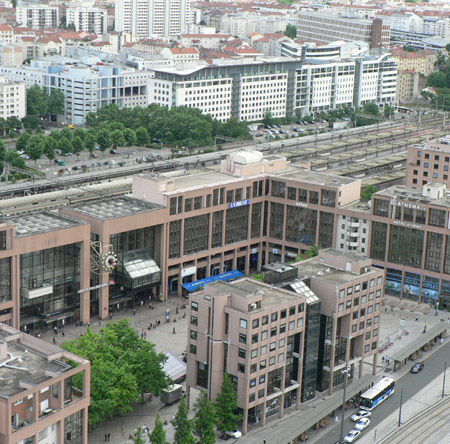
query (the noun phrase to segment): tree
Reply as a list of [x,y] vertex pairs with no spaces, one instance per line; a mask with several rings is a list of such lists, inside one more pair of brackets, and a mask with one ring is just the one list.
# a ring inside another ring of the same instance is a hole
[[28,141],[31,136],[31,133],[27,132],[25,132],[19,136],[16,141],[16,150],[19,151],[24,151],[26,147]]
[[125,139],[123,135],[122,131],[117,129],[117,130],[112,131],[111,135],[111,139],[113,148],[118,148],[116,147],[124,146],[126,143]]
[[136,133],[133,129],[127,128],[125,128],[122,133],[126,143],[126,146],[133,146],[136,144],[137,138]]
[[55,151],[57,144],[57,143],[54,138],[50,137],[46,137],[45,140],[44,145],[44,153],[49,160],[51,164],[51,162],[55,157]]
[[148,434],[150,441],[151,444],[169,444],[167,440],[166,439],[166,434],[164,428],[164,424],[162,420],[161,419],[159,414],[158,413],[155,419],[155,424],[152,432]]
[[370,199],[371,201],[372,194],[376,193],[378,191],[376,187],[373,185],[369,185],[371,186],[368,186],[361,191],[361,199],[369,201]]
[[217,430],[224,434],[228,431],[236,429],[241,415],[236,414],[237,408],[237,398],[230,375],[226,372],[221,386],[221,390],[216,399],[214,404],[216,412],[217,422]]
[[22,122],[15,116],[11,116],[7,118],[7,125],[10,131],[14,130],[16,131],[20,131],[22,128]]
[[142,127],[138,127],[136,130],[136,136],[137,140],[136,141],[137,145],[142,146],[144,146],[148,144],[149,142],[150,141],[148,132],[146,128]]
[[27,98],[26,96],[27,104],[27,115],[44,116],[47,114],[48,105],[47,96],[41,88],[37,84],[27,89]]
[[27,141],[25,150],[27,155],[33,160],[35,161],[35,166],[37,161],[39,159],[40,159],[44,151],[44,143],[43,139],[41,135],[33,135]]
[[40,124],[40,120],[39,116],[30,114],[22,118],[22,121],[24,128],[34,130],[38,129]]
[[73,153],[77,155],[77,156],[83,151],[84,147],[84,143],[82,139],[78,136],[75,136],[72,141],[73,151]]
[[202,444],[213,444],[216,442],[215,425],[215,413],[214,408],[207,396],[205,391],[202,391],[195,404],[194,407],[196,411],[193,423],[193,431]]
[[444,72],[440,71],[436,71],[438,72],[432,72],[428,77],[427,81],[427,85],[430,86],[439,88],[450,87],[450,85],[447,85],[447,76]]
[[142,431],[141,427],[138,426],[138,427],[134,432],[129,438],[133,441],[134,444],[145,444],[146,442],[145,436]]
[[74,131],[73,129],[68,127],[63,127],[60,132],[61,136],[66,138],[70,141],[73,139],[74,135]]
[[110,133],[107,129],[102,129],[98,131],[97,136],[97,142],[99,146],[101,151],[105,151],[107,149],[111,146],[111,138]]
[[446,49],[449,53],[450,51],[450,44],[449,42],[446,46]]
[[188,419],[188,411],[184,395],[179,401],[178,410],[175,418],[171,421],[173,425],[175,430],[174,439],[174,444],[195,444],[195,439],[192,433],[193,426],[192,421]]
[[86,132],[84,129],[80,128],[75,128],[73,131],[74,138],[75,137],[80,137],[84,142],[87,133]]
[[65,98],[64,94],[61,90],[57,89],[52,89],[50,94],[48,95],[47,102],[48,103],[47,110],[47,114],[56,115],[54,116],[60,115],[64,112],[65,102]]
[[379,108],[377,104],[375,103],[369,102],[363,105],[363,112],[370,115],[377,116],[379,115]]
[[95,134],[89,132],[86,134],[85,141],[85,145],[86,147],[89,151],[91,154],[94,151],[96,142],[96,138]]
[[8,126],[6,120],[4,118],[0,118],[0,135],[2,136],[6,135],[5,134],[8,130]]
[[72,152],[73,151],[73,147],[71,142],[65,137],[62,137],[57,143],[58,147],[61,151],[63,155],[65,155]]
[[266,127],[273,124],[274,122],[274,120],[272,114],[270,110],[266,110],[264,113],[263,118],[263,123],[265,127]]
[[387,118],[389,118],[394,115],[394,109],[393,107],[389,105],[385,105],[384,110],[384,116]]
[[[166,356],[155,352],[154,345],[141,339],[125,318],[117,322],[110,323],[99,331],[101,333],[95,333],[88,327],[87,333],[83,336],[62,346],[66,349],[91,361],[91,404],[89,408],[89,422],[91,426],[117,414],[124,414],[132,410],[133,403],[138,400],[141,393],[139,388],[144,384],[154,390],[153,394],[158,395],[162,387],[167,387],[167,380],[162,368]],[[143,358],[144,353],[149,356],[148,360]],[[150,364],[149,360],[155,361]]]
[[285,31],[285,35],[290,38],[293,39],[295,39],[297,35],[297,29],[294,25],[288,24],[287,25]]

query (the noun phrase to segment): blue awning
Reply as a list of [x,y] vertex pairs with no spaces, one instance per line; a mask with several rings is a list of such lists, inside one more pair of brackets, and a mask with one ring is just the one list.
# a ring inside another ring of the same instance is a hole
[[228,281],[242,277],[244,274],[236,269],[231,271],[227,272],[206,278],[193,282],[183,284],[183,288],[190,292],[198,291],[199,289],[204,287],[205,284],[217,281]]

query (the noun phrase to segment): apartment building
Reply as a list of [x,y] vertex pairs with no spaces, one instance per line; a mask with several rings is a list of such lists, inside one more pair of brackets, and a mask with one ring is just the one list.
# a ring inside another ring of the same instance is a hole
[[5,444],[28,443],[36,443],[45,444],[60,443],[85,444],[88,439],[88,407],[90,403],[90,362],[84,359],[5,324],[0,324],[0,430],[1,442]]
[[6,120],[9,117],[14,116],[20,119],[26,116],[26,92],[25,83],[16,81],[16,82],[11,81],[0,75],[0,117]]
[[317,391],[331,390],[343,382],[342,370],[347,364],[351,369],[351,378],[361,377],[363,359],[373,356],[376,367],[377,344],[383,288],[383,271],[372,268],[370,259],[352,254],[345,254],[325,249],[317,259],[293,265],[281,264],[270,264],[264,267],[264,283],[245,278],[230,283],[220,282],[206,284],[203,289],[190,295],[187,373],[187,394],[189,399],[190,388],[205,389],[211,401],[217,397],[225,371],[231,375],[238,397],[238,406],[243,414],[243,432],[247,432],[248,426],[260,423],[264,426],[268,417],[276,414],[282,418],[286,410],[296,408],[315,397]]
[[449,171],[450,163],[450,145],[442,142],[438,139],[434,139],[421,145],[416,145],[408,146],[408,153],[406,173],[406,186],[421,190],[423,186],[431,182],[444,184],[450,189]]
[[390,26],[385,24],[379,19],[364,19],[353,16],[342,16],[324,13],[301,10],[298,14],[296,23],[297,31],[297,38],[310,41],[319,41],[329,43],[340,40],[345,42],[358,41],[362,41],[368,44],[371,49],[380,47],[387,48],[390,46]]
[[57,7],[31,5],[29,6],[18,6],[16,9],[16,19],[17,23],[30,28],[35,29],[57,28],[59,25],[59,11]]
[[20,44],[16,44],[6,43],[0,42],[0,66],[20,66],[23,62],[25,60],[23,48]]
[[107,11],[99,8],[87,8],[79,7],[77,8],[67,8],[66,13],[66,24],[74,24],[76,31],[83,31],[101,36],[107,32]]
[[151,37],[162,37],[177,36],[188,31],[188,25],[193,22],[193,16],[189,0],[120,0],[116,2],[115,15],[115,30],[127,32],[131,33],[136,40]]
[[416,72],[427,76],[432,73],[435,69],[435,65],[437,61],[437,55],[432,51],[427,50],[425,51],[405,51],[400,48],[396,48],[392,50],[392,57],[395,61],[397,65],[398,70],[413,70]]
[[13,43],[14,41],[14,31],[11,25],[7,24],[0,24],[0,41],[2,42],[9,43]]
[[297,64],[295,60],[288,58],[269,58],[259,57],[254,60],[230,59],[213,60],[212,64],[200,64],[194,67],[160,67],[152,69],[154,76],[149,95],[149,101],[168,107],[177,106],[196,107],[218,120],[225,121],[231,118],[250,121],[261,120],[266,112],[270,111],[274,117],[284,117],[293,114],[294,75]]
[[406,104],[410,102],[416,98],[420,96],[419,83],[419,73],[412,69],[404,69],[398,71],[397,77],[397,81],[396,100],[399,104]]
[[83,124],[88,113],[93,112],[105,105],[115,103],[120,107],[148,106],[148,83],[153,74],[148,71],[139,71],[124,66],[110,65],[95,65],[83,64],[79,60],[62,57],[53,57],[50,59],[32,60],[29,67],[0,67],[0,74],[10,79],[15,79],[26,82],[27,87],[37,84],[48,89],[59,89],[65,94],[65,105],[64,120],[76,124]]

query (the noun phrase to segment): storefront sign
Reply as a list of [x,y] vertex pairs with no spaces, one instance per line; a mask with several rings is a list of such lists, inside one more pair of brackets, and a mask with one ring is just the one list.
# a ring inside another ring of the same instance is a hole
[[182,277],[191,276],[189,275],[194,275],[196,272],[196,266],[191,266],[193,267],[187,267],[189,268],[182,269]]
[[418,229],[422,229],[422,226],[417,224],[412,223],[408,223],[401,221],[395,220],[394,219],[393,224],[398,225],[405,227]]
[[83,289],[78,290],[78,293],[83,293],[101,288],[108,287],[106,286],[114,285],[115,283],[114,281],[110,280],[108,283],[104,284],[99,284],[95,286],[90,287]]
[[303,208],[307,208],[309,206],[305,203],[301,202],[296,202],[296,206],[303,207]]
[[238,202],[233,202],[229,203],[229,208],[233,208],[238,207],[249,205],[249,199],[245,199],[247,200],[236,201]]
[[403,207],[413,209],[425,210],[425,208],[420,206],[421,205],[410,203],[411,202],[398,201],[395,199],[391,199],[391,205],[395,205],[399,207]]

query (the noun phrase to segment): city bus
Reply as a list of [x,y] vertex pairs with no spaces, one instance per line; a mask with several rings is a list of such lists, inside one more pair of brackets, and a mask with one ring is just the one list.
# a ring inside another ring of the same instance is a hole
[[394,393],[395,389],[395,383],[394,379],[388,377],[384,377],[365,392],[360,396],[360,409],[371,410],[374,408]]

